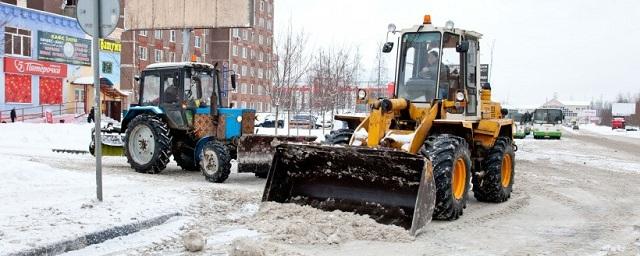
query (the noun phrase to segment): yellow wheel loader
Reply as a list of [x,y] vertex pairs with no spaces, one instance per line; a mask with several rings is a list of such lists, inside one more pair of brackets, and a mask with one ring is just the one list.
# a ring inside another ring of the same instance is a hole
[[[480,85],[479,41],[482,34],[456,28],[449,22],[446,27],[433,27],[427,14],[423,24],[399,31],[390,25],[390,33],[399,34],[395,82],[395,97],[388,99],[368,99],[371,111],[367,117],[335,117],[350,123],[351,129],[340,130],[327,137],[327,143],[335,145],[281,144],[276,149],[263,196],[263,201],[304,204],[326,210],[339,210],[367,214],[378,222],[403,226],[414,234],[432,219],[453,220],[461,216],[466,205],[466,199],[472,183],[474,196],[481,202],[502,202],[509,199],[513,184],[515,160],[514,128],[512,120],[503,118],[506,114],[499,104],[491,101],[491,89],[488,83]],[[391,52],[394,42],[387,42],[382,52]]]

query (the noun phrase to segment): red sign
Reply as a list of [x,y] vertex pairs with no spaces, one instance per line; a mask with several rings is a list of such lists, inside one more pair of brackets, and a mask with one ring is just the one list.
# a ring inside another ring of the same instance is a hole
[[67,77],[67,65],[58,63],[51,62],[39,61],[27,59],[21,59],[8,57],[4,57],[4,71],[7,73],[11,73],[26,74],[57,77]]

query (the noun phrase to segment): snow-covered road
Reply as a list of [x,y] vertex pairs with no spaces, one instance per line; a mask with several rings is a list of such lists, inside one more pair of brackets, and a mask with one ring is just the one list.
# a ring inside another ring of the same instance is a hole
[[188,231],[197,230],[207,238],[208,244],[199,255],[224,254],[243,248],[272,255],[399,255],[448,254],[475,255],[538,254],[601,255],[613,254],[636,255],[640,252],[640,176],[640,141],[634,138],[605,135],[586,129],[575,132],[569,130],[562,140],[539,141],[531,139],[517,140],[518,146],[514,192],[510,201],[500,204],[479,203],[471,195],[464,216],[453,222],[436,221],[431,223],[426,232],[414,239],[399,228],[377,224],[366,217],[334,212],[323,212],[303,207],[263,205],[259,203],[265,183],[251,174],[234,174],[223,184],[207,183],[200,174],[182,171],[172,162],[163,173],[152,175],[134,173],[122,157],[104,157],[105,199],[102,203],[95,201],[94,158],[90,156],[52,153],[50,147],[85,149],[91,126],[70,124],[2,124],[0,130],[0,256],[78,236],[88,232],[172,212],[179,212],[182,216],[173,218],[165,224],[69,253],[73,255],[150,254],[172,255],[185,253],[180,237]]

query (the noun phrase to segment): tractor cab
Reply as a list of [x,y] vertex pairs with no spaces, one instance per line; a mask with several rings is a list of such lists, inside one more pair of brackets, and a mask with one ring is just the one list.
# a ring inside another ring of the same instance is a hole
[[143,107],[157,107],[162,109],[166,115],[169,126],[173,129],[188,130],[193,128],[194,113],[200,112],[197,109],[208,109],[212,105],[221,106],[221,100],[218,96],[221,90],[218,81],[219,72],[217,72],[213,65],[202,63],[195,63],[185,62],[183,63],[160,63],[149,65],[142,73],[139,80],[140,86],[140,96],[138,106]]
[[[474,120],[480,119],[480,104],[478,103],[479,93],[478,87],[479,83],[479,40],[482,35],[476,32],[453,28],[453,22],[448,22],[445,27],[434,27],[431,23],[430,16],[426,15],[423,24],[399,31],[395,31],[395,26],[390,25],[389,33],[400,33],[398,40],[399,49],[396,70],[396,97],[407,99],[413,103],[427,108],[433,105],[434,100],[442,101],[449,119]],[[391,52],[394,43],[388,42],[383,49],[384,52]]]

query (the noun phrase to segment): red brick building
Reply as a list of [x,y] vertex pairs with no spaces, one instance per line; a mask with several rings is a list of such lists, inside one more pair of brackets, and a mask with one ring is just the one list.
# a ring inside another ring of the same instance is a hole
[[[253,108],[260,112],[267,112],[271,110],[270,98],[265,89],[271,85],[270,71],[272,67],[273,43],[273,23],[274,11],[273,0],[255,0],[255,14],[254,27],[249,29],[244,28],[196,29],[191,32],[190,45],[190,55],[185,59],[189,60],[192,55],[196,57],[196,61],[211,63],[217,63],[227,69],[233,70],[238,74],[237,89],[229,92],[227,100],[237,107]],[[121,90],[136,90],[133,77],[151,63],[182,61],[182,30],[150,30],[148,31],[127,31],[122,34]],[[226,81],[225,86],[231,91],[230,81]]]

